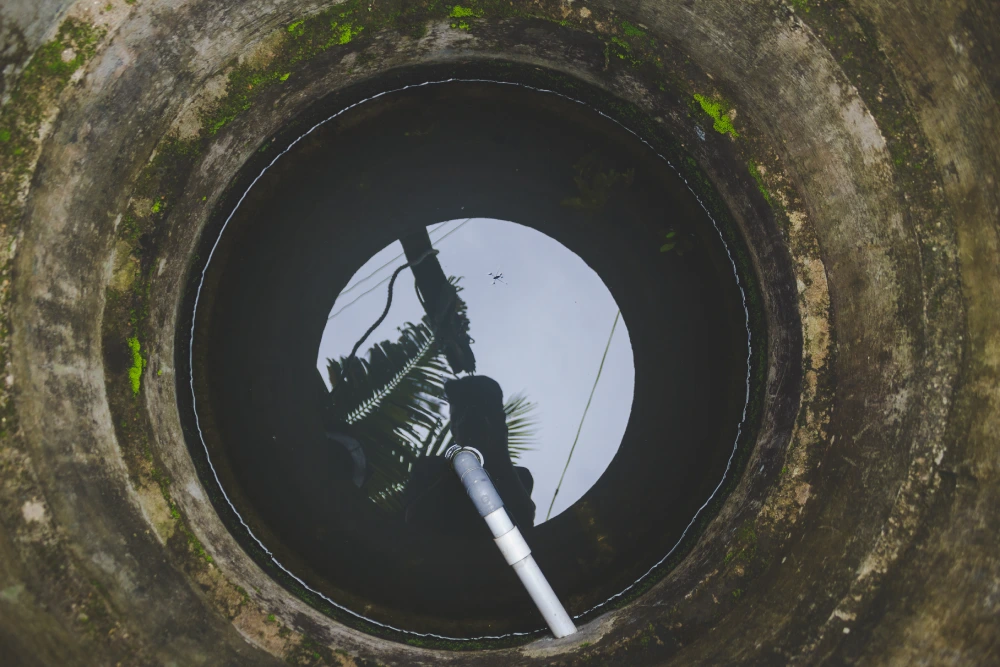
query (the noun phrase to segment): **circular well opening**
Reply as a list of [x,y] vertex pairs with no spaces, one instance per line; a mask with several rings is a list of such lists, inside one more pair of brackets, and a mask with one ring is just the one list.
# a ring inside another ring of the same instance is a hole
[[[711,218],[669,164],[632,133],[590,108],[558,95],[511,85],[455,81],[396,91],[353,107],[315,128],[266,169],[206,241],[208,264],[191,275],[197,297],[191,348],[189,443],[217,508],[240,543],[275,578],[323,611],[368,630],[460,638],[506,637],[537,633],[545,624],[490,539],[474,531],[413,530],[400,510],[370,494],[372,451],[360,469],[349,451],[330,439],[331,393],[325,358],[342,358],[374,319],[360,302],[330,320],[357,293],[375,286],[386,274],[375,275],[364,290],[355,285],[399,252],[392,245],[430,230],[429,241],[470,221],[437,249],[442,268],[472,262],[449,275],[462,278],[469,333],[485,350],[476,356],[481,376],[497,375],[506,399],[546,377],[552,381],[551,395],[570,397],[563,421],[574,426],[537,432],[536,452],[558,452],[553,464],[524,463],[538,479],[535,526],[527,533],[534,555],[571,614],[582,617],[607,607],[663,563],[683,538],[691,538],[730,470],[749,398],[747,310],[730,252]],[[578,445],[570,465],[589,472],[561,491],[549,521],[543,521],[574,431],[581,418],[609,337],[613,346],[581,432],[600,433],[600,448]],[[409,267],[398,277],[387,325],[393,330],[418,317],[420,308]],[[577,291],[606,306],[599,316],[537,318],[532,331],[530,310],[563,304]],[[534,376],[518,381],[515,367],[499,358],[506,339],[506,357],[536,357]],[[483,236],[484,255],[446,246],[464,234]],[[545,284],[520,272],[532,265],[567,285]],[[372,345],[394,337],[376,334],[362,344],[357,356],[370,362]],[[377,312],[385,303],[387,284],[365,296]],[[341,321],[344,332],[333,335],[330,323]]]

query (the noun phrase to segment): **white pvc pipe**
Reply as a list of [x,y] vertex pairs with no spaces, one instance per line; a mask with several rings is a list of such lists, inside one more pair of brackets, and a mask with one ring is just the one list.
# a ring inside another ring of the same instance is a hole
[[452,447],[447,454],[468,493],[493,534],[494,540],[508,564],[512,566],[556,638],[560,638],[576,632],[576,627],[531,555],[531,550],[518,529],[510,519],[496,490],[482,466],[483,458],[479,452],[471,448]]
[[549,626],[553,634],[558,639],[575,633],[577,629],[531,555],[530,554],[512,566]]

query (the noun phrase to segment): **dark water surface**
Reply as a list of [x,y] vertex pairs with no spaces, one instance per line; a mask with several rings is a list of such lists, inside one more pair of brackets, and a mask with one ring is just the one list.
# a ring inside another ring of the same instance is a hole
[[[584,106],[557,96],[508,85],[453,82],[398,91],[358,106],[319,127],[275,163],[249,191],[218,241],[199,292],[191,355],[197,424],[189,433],[195,457],[210,461],[209,486],[217,479],[226,495],[217,505],[239,541],[277,578],[321,607],[325,599],[366,618],[401,630],[455,637],[499,636],[536,630],[545,624],[484,530],[455,531],[438,510],[406,522],[410,473],[447,445],[450,412],[443,382],[455,376],[453,340],[422,319],[433,288],[414,289],[415,268],[400,273],[387,323],[358,349],[359,362],[346,362],[350,349],[385,307],[385,283],[332,320],[337,310],[390,275],[400,259],[359,289],[355,283],[393,256],[418,244],[427,227],[468,220],[467,238],[446,240],[422,267],[460,280],[470,341],[478,373],[500,381],[501,395],[487,412],[520,393],[539,404],[535,429],[513,428],[534,451],[520,456],[541,496],[526,490],[536,506],[535,527],[521,520],[534,555],[572,615],[587,612],[633,584],[669,553],[719,486],[734,450],[748,394],[748,320],[732,262],[715,226],[672,168],[633,135]],[[577,500],[543,522],[618,310],[621,319],[566,479],[578,479]],[[496,420],[475,435],[485,442],[495,435]],[[545,236],[537,243],[520,239],[527,227]],[[535,253],[549,241],[560,251]],[[343,382],[331,401],[329,385]]]

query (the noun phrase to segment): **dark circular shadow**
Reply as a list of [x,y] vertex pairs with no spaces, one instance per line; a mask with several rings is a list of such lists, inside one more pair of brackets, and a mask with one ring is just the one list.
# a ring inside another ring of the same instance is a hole
[[[204,247],[213,249],[203,282],[200,270],[192,271],[192,287],[200,286],[191,355],[197,415],[186,409],[187,435],[208,487],[225,489],[213,499],[235,536],[266,570],[312,603],[337,615],[328,600],[377,623],[408,631],[456,637],[499,636],[543,628],[541,618],[490,539],[447,537],[408,530],[397,518],[380,510],[341,473],[350,462],[324,438],[321,415],[328,393],[316,369],[316,354],[331,306],[354,272],[381,248],[422,225],[469,216],[515,221],[546,233],[580,256],[605,281],[628,324],[636,367],[633,409],[619,452],[598,482],[569,510],[536,528],[529,537],[534,555],[571,614],[584,614],[631,587],[709,519],[703,507],[738,470],[730,468],[737,441],[747,447],[748,319],[733,262],[714,223],[669,164],[629,131],[585,106],[559,96],[510,85],[453,82],[395,92],[359,106],[315,129],[272,165],[252,187],[223,230],[210,232]],[[684,253],[660,250],[670,229],[688,239]],[[606,175],[631,173],[627,182]],[[181,350],[192,338],[181,331]]]

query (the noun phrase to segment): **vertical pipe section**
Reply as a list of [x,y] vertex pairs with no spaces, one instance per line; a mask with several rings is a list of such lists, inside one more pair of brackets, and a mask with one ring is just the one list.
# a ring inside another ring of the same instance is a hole
[[576,627],[549,584],[531,555],[531,551],[519,530],[512,522],[503,506],[503,502],[483,466],[484,459],[481,453],[472,448],[453,445],[446,453],[474,505],[489,527],[496,543],[508,564],[512,566],[556,638],[560,638],[576,632]]

